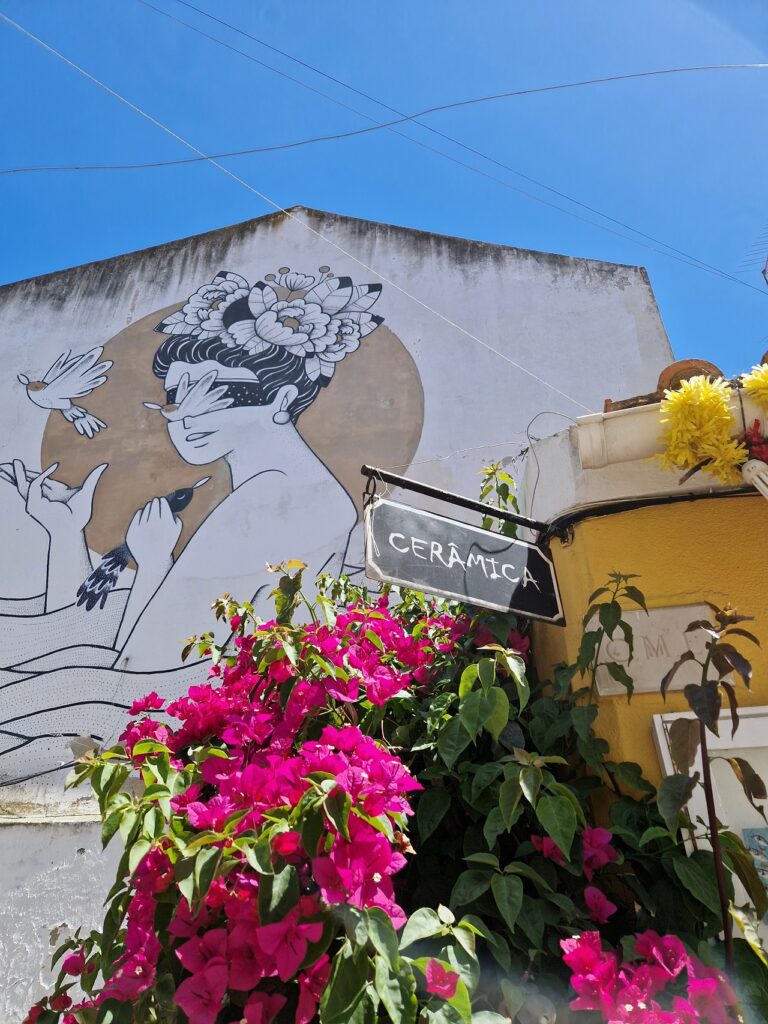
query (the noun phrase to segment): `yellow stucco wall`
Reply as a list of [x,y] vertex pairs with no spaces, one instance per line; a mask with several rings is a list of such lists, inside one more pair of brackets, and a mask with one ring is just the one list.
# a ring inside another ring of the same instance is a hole
[[[728,602],[756,620],[747,626],[762,642],[760,650],[744,639],[735,644],[752,662],[754,672],[751,692],[738,683],[737,691],[740,705],[768,705],[768,581],[766,543],[768,536],[768,503],[756,494],[729,498],[708,499],[646,508],[587,519],[575,525],[571,543],[552,542],[552,549],[567,622],[566,628],[535,623],[534,634],[537,668],[546,678],[555,663],[575,661],[582,632],[581,621],[589,594],[606,580],[609,571],[640,574],[634,582],[645,594],[649,608],[692,604],[708,600],[721,606]],[[652,736],[651,715],[688,708],[682,693],[669,693],[666,704],[657,693],[636,694],[629,705],[625,697],[601,697],[597,731],[610,742],[612,759],[639,762],[650,780],[660,779],[660,769]]]

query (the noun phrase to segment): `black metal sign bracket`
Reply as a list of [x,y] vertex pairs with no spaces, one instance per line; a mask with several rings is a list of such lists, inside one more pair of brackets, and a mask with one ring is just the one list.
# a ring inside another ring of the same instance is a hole
[[426,496],[434,498],[456,506],[479,512],[485,515],[522,526],[543,535],[551,532],[548,524],[469,498],[374,467],[363,465],[360,473],[368,479],[365,495],[367,505],[375,494],[375,480]]

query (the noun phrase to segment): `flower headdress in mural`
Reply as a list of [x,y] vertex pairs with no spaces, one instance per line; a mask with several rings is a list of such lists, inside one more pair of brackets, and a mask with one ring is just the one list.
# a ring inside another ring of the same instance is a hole
[[198,336],[203,340],[219,337],[231,348],[240,348],[254,355],[268,350],[270,346],[282,347],[305,360],[304,368],[308,378],[325,386],[332,378],[336,364],[359,347],[360,341],[380,325],[384,319],[369,312],[381,294],[381,284],[355,285],[349,277],[332,275],[327,267],[321,267],[316,276],[282,267],[276,274],[268,274],[252,286],[241,275],[221,270],[211,282],[198,288],[181,309],[158,324],[156,330],[163,333]]

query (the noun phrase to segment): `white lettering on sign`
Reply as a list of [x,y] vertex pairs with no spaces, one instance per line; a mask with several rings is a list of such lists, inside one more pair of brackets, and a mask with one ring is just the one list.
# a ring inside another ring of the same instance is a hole
[[401,554],[412,553],[415,557],[433,564],[438,563],[449,569],[458,565],[465,571],[475,568],[480,568],[487,579],[496,580],[503,578],[514,585],[520,583],[524,588],[531,585],[540,591],[540,585],[525,565],[521,571],[520,566],[512,563],[501,563],[495,558],[470,552],[463,558],[456,543],[451,540],[448,544],[447,561],[444,555],[444,545],[436,541],[429,542],[421,538],[413,536],[409,537],[400,532],[391,532],[388,539],[389,545]]
[[366,506],[366,573],[373,579],[414,588],[430,594],[502,611],[508,610],[561,625],[564,621],[552,560],[546,547],[385,499],[377,498]]

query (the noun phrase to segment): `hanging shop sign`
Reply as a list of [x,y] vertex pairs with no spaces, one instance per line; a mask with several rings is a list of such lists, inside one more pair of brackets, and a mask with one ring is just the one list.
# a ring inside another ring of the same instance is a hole
[[536,544],[511,538],[387,499],[375,498],[365,510],[366,571],[369,578],[406,586],[425,592],[500,611],[513,611],[525,616],[561,625],[565,624],[553,563],[546,553]]

